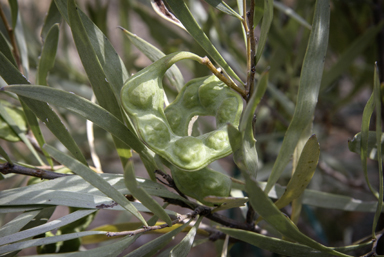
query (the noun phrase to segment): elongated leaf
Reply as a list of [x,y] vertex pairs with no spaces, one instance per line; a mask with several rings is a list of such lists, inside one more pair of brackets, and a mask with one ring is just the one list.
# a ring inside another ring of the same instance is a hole
[[[316,250],[304,245],[283,240],[276,238],[265,236],[264,235],[247,231],[236,229],[222,227],[216,228],[223,232],[232,237],[269,251],[286,256],[305,257],[326,257],[330,256],[329,254]],[[360,245],[354,245],[342,248],[334,248],[343,252],[347,252],[357,250],[357,249],[366,247],[372,244],[371,242]]]
[[8,112],[3,105],[0,104],[0,114],[2,118],[24,143],[28,148],[41,165],[44,165],[44,163],[28,139],[27,139],[25,129],[23,132],[23,128],[19,126],[20,122],[15,121],[14,119]]
[[[113,86],[111,86],[106,76],[99,60],[89,38],[80,16],[74,0],[68,0],[68,14],[69,22],[76,47],[83,65],[93,89],[95,95],[99,104],[120,120],[122,121],[123,119],[120,106],[120,95]],[[128,159],[131,155],[130,151],[121,141],[114,137],[114,141],[123,166],[127,163]]]
[[[15,25],[14,26],[14,31],[20,56],[19,55],[23,69],[23,73],[28,79],[29,69],[29,65],[28,52],[24,30],[22,23],[21,16],[19,11],[18,8],[16,8],[12,10],[13,16],[14,18],[14,13],[17,12],[16,21]],[[11,8],[17,7],[17,4],[11,4]],[[10,2],[18,2],[16,1],[10,0],[12,1]]]
[[0,50],[9,61],[16,67],[17,67],[17,65],[11,50],[10,45],[2,32],[0,32]]
[[185,257],[188,255],[193,244],[197,229],[199,226],[203,218],[203,216],[200,216],[193,227],[190,230],[187,234],[182,240],[179,244],[178,244],[171,250],[170,255],[172,257]]
[[15,243],[0,247],[0,253],[4,253],[12,251],[21,250],[26,248],[44,245],[51,244],[64,241],[75,239],[85,236],[94,235],[106,234],[104,231],[83,231],[85,232],[80,232],[50,237],[28,240],[16,243]]
[[133,196],[137,199],[157,216],[164,221],[170,226],[172,226],[172,221],[165,211],[164,210],[143,188],[139,187],[137,182],[136,179],[133,164],[130,160],[126,166],[124,171],[125,183],[127,187],[130,191]]
[[[66,253],[44,254],[44,257],[85,257],[106,256],[113,257],[117,256],[126,248],[135,241],[138,237],[139,236],[130,237],[132,236],[127,236],[122,239],[118,241],[111,244],[105,245],[101,247],[99,247],[86,251],[67,253]],[[42,255],[31,255],[28,257],[39,257]]]
[[3,245],[19,241],[28,238],[44,233],[48,231],[53,230],[70,223],[82,218],[96,211],[97,210],[81,210],[74,212],[65,216],[42,225],[29,229],[15,233],[14,234],[3,237],[0,238],[0,245]]
[[147,169],[148,170],[154,171],[157,166],[148,150],[132,131],[128,130],[126,126],[113,115],[101,107],[83,98],[73,94],[63,91],[47,87],[19,85],[17,86],[13,86],[5,87],[4,89],[22,96],[37,100],[44,102],[50,103],[74,112],[93,122],[113,135],[140,154]]
[[[379,73],[377,63],[375,64],[374,81],[374,95],[376,110],[376,139],[377,145],[381,145],[382,131],[382,115],[381,88],[379,78]],[[375,235],[377,224],[381,215],[382,207],[383,207],[384,185],[383,166],[382,151],[381,147],[378,147],[377,150],[378,161],[378,165],[379,193],[378,203],[373,222],[372,231],[373,238],[376,238],[376,235]]]
[[261,26],[260,39],[259,37],[258,44],[255,59],[257,64],[262,55],[267,38],[268,33],[272,22],[273,16],[273,0],[264,0],[264,9],[263,20]]
[[250,202],[253,208],[258,214],[274,228],[278,231],[284,236],[296,241],[299,243],[321,251],[330,255],[339,256],[349,256],[344,254],[337,252],[319,243],[308,237],[299,231],[297,227],[280,211],[261,189],[258,185],[256,181],[247,173],[249,172],[242,172],[246,182],[245,189],[248,194]]
[[156,239],[149,242],[128,254],[123,257],[136,257],[151,256],[148,254],[153,254],[157,252],[160,249],[167,245],[172,239],[175,236],[180,232],[186,227],[188,226],[191,221],[190,219],[190,221],[181,226],[180,226],[168,233],[157,238]]
[[144,225],[148,225],[144,219],[134,206],[119,192],[115,188],[110,185],[103,179],[88,167],[76,160],[66,155],[52,147],[47,145],[43,148],[48,152],[56,159],[61,163],[83,178],[86,181],[92,185],[97,188],[106,195],[113,199],[116,203],[120,204],[123,208],[135,215]]
[[338,59],[336,63],[330,67],[330,69],[325,72],[323,78],[324,78],[321,84],[321,90],[325,91],[331,84],[334,81],[346,71],[357,57],[362,54],[365,49],[375,40],[376,35],[380,32],[384,25],[383,21],[376,26],[368,29],[359,37],[349,45],[348,49],[346,49]]
[[14,29],[16,25],[18,14],[18,3],[17,1],[9,0],[8,1],[8,2],[10,6],[12,18],[12,28]]
[[[0,101],[0,105],[4,106],[3,107],[3,111],[7,112],[7,116],[14,122],[14,126],[15,126],[19,129],[21,133],[26,133],[28,129],[27,126],[27,122],[24,113],[21,108],[15,107],[17,106],[12,105],[5,101]],[[20,141],[21,139],[8,122],[2,118],[1,114],[0,116],[0,138],[4,139],[8,141],[15,142]]]
[[25,212],[19,215],[9,222],[1,227],[0,230],[0,237],[3,237],[17,232],[33,219],[40,211],[41,210],[35,210],[31,211]]
[[[153,62],[158,60],[165,56],[166,55],[157,48],[148,42],[134,34],[123,28],[121,28],[125,34],[131,42],[133,44],[144,54]],[[182,75],[180,71],[176,65],[172,65],[170,69],[169,68],[165,75],[171,84],[172,85],[179,91],[181,90],[184,85],[184,80]]]
[[57,23],[60,23],[62,19],[61,16],[60,12],[58,10],[54,0],[51,0],[51,3],[47,14],[44,21],[43,27],[41,31],[41,37],[43,41],[44,42],[50,29]]
[[215,8],[221,11],[238,19],[241,21],[244,19],[236,12],[223,1],[219,0],[205,0],[205,2],[206,2]]
[[277,158],[275,162],[265,190],[268,193],[271,188],[279,178],[290,159],[300,137],[302,132],[312,121],[312,119],[317,102],[321,81],[324,64],[324,58],[327,50],[329,31],[329,19],[330,13],[329,1],[325,0],[317,0],[316,5],[312,28],[304,61],[301,73],[299,89],[296,107],[292,120],[286,134]]
[[10,159],[8,155],[2,147],[0,145],[0,156],[1,156],[10,164],[12,164],[13,163],[11,159]]
[[378,192],[376,191],[369,181],[367,164],[369,137],[369,129],[371,117],[373,113],[375,106],[374,92],[373,92],[366,105],[363,112],[362,119],[361,135],[360,156],[361,160],[365,178],[367,184],[370,190],[375,197],[378,198],[379,196]]
[[182,23],[186,29],[191,35],[201,46],[212,58],[216,62],[231,76],[241,83],[241,79],[237,75],[226,62],[210,41],[206,35],[200,27],[190,12],[187,6],[184,1],[176,0],[166,0],[173,12]]
[[55,60],[58,43],[59,35],[59,24],[54,24],[46,36],[42,52],[39,61],[38,67],[37,69],[36,84],[41,85],[47,85],[47,83],[46,79],[48,75],[48,72],[53,68]]
[[[29,108],[35,108],[34,113],[44,122],[51,120],[52,121],[59,121],[54,123],[46,123],[47,126],[52,132],[60,141],[76,158],[86,164],[86,161],[82,154],[80,149],[64,125],[62,124],[60,119],[54,111],[46,104],[39,101],[31,100],[23,96],[19,96],[21,102],[29,124],[34,134],[38,141],[44,140],[41,133],[39,133],[40,129],[38,127],[36,117]],[[5,57],[1,52],[0,54],[0,74],[5,81],[9,84],[29,84],[29,82]]]
[[13,207],[13,206],[8,207],[0,206],[0,212],[1,214],[10,213],[20,212],[27,211],[31,211],[40,209],[44,208],[44,205],[39,205],[41,206],[34,205],[36,206],[17,206]]
[[[370,131],[368,132],[367,147],[367,157],[373,160],[377,160],[378,156],[377,155],[377,147],[378,147],[376,139],[376,132],[374,131]],[[348,146],[350,151],[354,152],[360,155],[361,153],[361,148],[360,150],[362,136],[361,132],[358,132],[353,138],[353,139],[348,141]],[[382,133],[381,138],[381,149],[383,153],[384,145],[384,133]]]
[[286,6],[281,2],[274,1],[273,3],[274,7],[282,12],[283,12],[290,17],[295,20],[300,24],[310,30],[311,30],[311,25],[303,18],[290,8]]
[[284,207],[294,200],[301,196],[307,186],[310,182],[313,176],[316,169],[319,158],[320,152],[320,148],[315,134],[309,138],[302,151],[301,155],[294,173],[286,188],[286,190],[282,197],[274,204],[280,209]]

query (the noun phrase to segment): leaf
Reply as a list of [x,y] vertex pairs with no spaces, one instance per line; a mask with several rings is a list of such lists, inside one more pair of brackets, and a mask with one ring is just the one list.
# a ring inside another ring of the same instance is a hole
[[0,32],[0,50],[9,61],[16,67],[17,67],[17,65],[14,57],[12,53],[12,51],[10,45],[2,32]]
[[[53,230],[70,223],[82,218],[96,211],[97,210],[80,210],[67,215],[47,223],[39,226],[22,231],[3,237],[0,238],[0,245],[10,244],[11,243],[15,242],[35,236],[46,232],[52,230]],[[5,252],[0,252],[3,253]]]
[[317,139],[316,135],[312,135],[308,140],[305,145],[300,156],[296,169],[286,188],[286,190],[283,195],[280,199],[274,203],[280,209],[284,207],[294,200],[301,196],[307,186],[310,182],[313,176],[316,169],[319,158],[320,152],[320,148]]
[[59,25],[55,23],[49,31],[45,39],[45,41],[41,55],[39,61],[37,69],[36,84],[41,85],[47,85],[47,83],[46,79],[50,70],[53,68],[55,61],[56,53],[58,44],[59,34]]
[[130,191],[133,196],[137,199],[157,216],[168,224],[168,226],[172,226],[172,221],[168,215],[164,210],[143,188],[139,187],[139,186],[136,180],[135,173],[132,161],[129,161],[126,166],[124,170],[124,180],[127,187]]
[[273,4],[275,8],[284,13],[291,18],[295,20],[300,24],[310,30],[311,30],[312,27],[311,26],[307,21],[290,8],[286,6],[281,2],[274,1]]
[[[381,87],[379,79],[379,73],[377,63],[375,64],[374,81],[374,98],[376,109],[376,139],[377,145],[380,145],[382,138],[382,105],[381,98],[382,100],[381,93]],[[383,165],[382,152],[382,148],[378,146],[377,150],[378,162],[378,168],[379,190],[379,195],[377,207],[374,218],[373,223],[372,230],[372,234],[373,238],[376,238],[376,231],[377,225],[381,216],[383,206],[384,186]]]
[[75,239],[85,236],[101,234],[103,234],[106,236],[104,231],[83,231],[85,232],[80,232],[61,235],[41,238],[23,241],[16,243],[11,244],[0,247],[0,254],[12,251],[21,250],[26,248],[38,246],[51,244]]
[[229,6],[223,1],[219,0],[205,0],[205,2],[206,2],[213,7],[221,11],[238,19],[241,21],[243,21],[243,17],[241,16],[236,12]]
[[43,27],[41,31],[41,35],[40,35],[44,43],[48,33],[54,24],[61,23],[61,19],[62,20],[60,12],[58,10],[54,0],[51,0],[51,3],[47,14],[44,20],[44,22]]
[[299,89],[295,111],[291,122],[286,132],[283,142],[269,178],[265,190],[268,193],[272,186],[276,183],[290,159],[291,156],[304,129],[311,124],[317,102],[322,76],[324,65],[324,60],[326,53],[328,43],[329,29],[329,20],[330,12],[329,1],[322,0],[316,2],[316,5],[312,28],[305,56],[301,73]]
[[[377,160],[378,156],[377,155],[377,147],[376,132],[374,131],[369,131],[368,133],[367,146],[367,157],[373,160]],[[360,132],[353,137],[353,139],[348,141],[348,146],[350,151],[356,153],[360,155],[361,151],[360,147],[361,145],[362,133]],[[384,133],[382,133],[381,138],[381,148],[383,152],[384,146]]]
[[220,204],[220,206],[213,209],[212,212],[212,213],[223,210],[240,207],[245,206],[245,203],[248,202],[248,198],[246,197],[241,198],[229,197],[205,197],[204,200],[212,203],[216,203]]
[[145,225],[147,225],[145,220],[134,206],[119,192],[113,187],[107,183],[107,182],[88,167],[78,161],[48,145],[43,148],[49,153],[57,160],[64,165],[80,176],[86,181],[98,189],[113,200],[135,216]]
[[330,67],[331,68],[324,73],[323,78],[324,78],[321,84],[321,90],[323,91],[327,90],[332,83],[333,82],[346,71],[357,57],[362,54],[365,49],[372,44],[376,37],[376,36],[381,30],[383,28],[384,22],[380,22],[377,26],[369,28],[360,36],[350,44],[348,48],[343,52],[339,58],[337,58],[337,62]]
[[[122,122],[123,118],[120,106],[120,91],[116,92],[116,87],[111,86],[105,74],[99,58],[98,58],[89,38],[80,16],[74,0],[68,0],[68,13],[69,23],[78,53],[86,73],[91,84],[95,95],[99,104],[111,113]],[[130,150],[115,137],[114,141],[123,165],[124,166],[128,160],[126,156],[131,157]]]
[[14,30],[16,25],[18,14],[18,2],[13,0],[8,0],[9,5],[11,10],[12,22],[12,27]]
[[266,43],[267,37],[273,18],[273,0],[264,0],[264,7],[263,20],[261,26],[260,39],[259,37],[256,53],[255,59],[256,61],[255,63],[257,64],[261,57]]
[[[125,29],[120,27],[131,42],[133,44],[153,62],[154,62],[160,59],[166,55],[157,48],[148,42],[134,34]],[[184,80],[182,75],[180,71],[176,65],[172,65],[167,71],[165,74],[171,85],[175,87],[178,91],[180,91],[184,85]]]
[[[38,127],[36,117],[31,111],[30,108],[35,108],[35,114],[44,122],[49,121],[60,121],[53,123],[46,123],[47,126],[52,132],[60,141],[76,158],[86,164],[86,161],[82,154],[80,149],[77,145],[72,137],[55,112],[46,104],[39,101],[30,100],[27,98],[19,96],[20,102],[22,103],[25,114],[32,131],[34,132],[34,135],[39,142],[45,141],[44,140],[41,133],[37,133],[41,130]],[[25,84],[29,84],[29,81],[6,59],[4,55],[0,53],[0,74],[5,81],[9,84]],[[28,85],[25,87],[29,87]]]
[[[69,253],[65,253],[59,254],[61,253],[51,254],[45,254],[44,257],[84,257],[105,256],[114,257],[119,255],[122,251],[134,242],[138,237],[139,236],[130,237],[132,236],[127,236],[122,239],[110,244],[99,247],[86,251],[77,252]],[[31,255],[28,257],[39,257],[42,255]]]
[[[0,113],[1,114],[2,111],[8,113],[6,114],[5,114],[8,118],[12,120],[13,124],[10,124],[0,115],[0,138],[4,139],[8,141],[16,142],[21,140],[21,138],[20,138],[15,130],[19,130],[20,133],[24,133],[24,135],[27,131],[27,124],[25,116],[21,108],[17,108],[16,106],[11,105],[4,101],[0,101],[0,105],[2,105]],[[17,127],[12,127],[12,126],[16,126]]]
[[170,232],[159,237],[145,244],[128,254],[123,257],[135,257],[152,256],[149,254],[153,254],[155,253],[160,249],[161,249],[166,245],[180,232],[186,227],[188,226],[192,219],[186,223],[181,226],[178,227]]
[[197,229],[199,226],[203,218],[203,216],[200,216],[193,227],[190,230],[187,234],[181,241],[181,242],[174,247],[170,252],[170,257],[185,257],[188,255],[193,244]]
[[11,6],[12,10],[12,19],[15,37],[20,56],[22,66],[23,66],[24,75],[28,78],[29,69],[29,65],[28,52],[26,41],[24,30],[22,23],[21,17],[16,1],[12,0],[8,0],[13,3],[9,5]]
[[[284,240],[276,238],[270,237],[260,234],[252,232],[236,229],[221,227],[217,227],[218,230],[223,232],[232,237],[250,244],[263,249],[279,254],[286,256],[305,257],[309,256],[314,257],[327,257],[331,255],[311,248],[302,244],[294,243]],[[347,252],[366,247],[372,244],[371,242],[358,245],[354,245],[346,247],[340,248],[333,248],[343,252]]]
[[187,6],[184,1],[176,0],[164,0],[169,5],[173,12],[181,22],[190,34],[212,58],[216,62],[231,76],[241,83],[241,79],[237,75],[226,62],[210,41],[206,35],[200,27],[190,12]]
[[31,211],[25,212],[19,215],[9,222],[1,227],[0,230],[0,237],[3,237],[17,232],[33,219],[40,211],[41,210],[35,210]]
[[8,163],[12,165],[13,163],[11,159],[10,159],[8,155],[2,147],[0,145],[0,156],[2,156]]

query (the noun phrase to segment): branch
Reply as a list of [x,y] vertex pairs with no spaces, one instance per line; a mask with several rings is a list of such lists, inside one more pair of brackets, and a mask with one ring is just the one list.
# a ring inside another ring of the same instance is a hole
[[163,182],[163,181],[156,177],[157,180],[163,184],[169,187],[174,189],[179,195],[188,200],[187,196],[180,191],[177,187],[174,181],[171,176],[167,174],[160,170],[155,170],[155,174],[158,174],[162,176],[167,182],[168,183]]
[[256,40],[254,34],[254,4],[255,6],[254,0],[251,0],[250,5],[250,9],[248,13],[247,11],[247,18],[249,31],[247,31],[247,42],[249,45],[249,50],[247,54],[248,63],[247,78],[248,98],[251,96],[254,89],[254,79],[256,71]]
[[71,176],[71,174],[63,174],[50,171],[42,169],[35,169],[22,166],[8,163],[2,163],[4,164],[0,164],[0,173],[5,174],[13,173],[37,177],[43,179],[54,179],[66,176]]

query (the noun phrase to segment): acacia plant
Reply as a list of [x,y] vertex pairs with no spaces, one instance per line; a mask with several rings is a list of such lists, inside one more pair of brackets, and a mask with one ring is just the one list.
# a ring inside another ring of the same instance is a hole
[[[377,229],[382,212],[383,192],[381,106],[383,100],[380,84],[382,58],[374,46],[383,26],[379,19],[371,20],[371,11],[383,12],[366,3],[348,3],[336,0],[296,1],[294,10],[279,1],[267,0],[207,0],[97,1],[93,3],[71,0],[52,0],[44,20],[29,15],[29,23],[23,22],[25,15],[16,0],[1,3],[0,72],[2,79],[0,110],[0,167],[1,175],[0,209],[2,225],[0,229],[0,255],[9,257],[27,253],[24,249],[36,249],[39,254],[48,253],[52,256],[153,256],[180,256],[207,251],[207,245],[215,243],[217,256],[244,255],[236,245],[244,245],[255,256],[268,256],[272,253],[288,256],[372,256],[379,253],[378,242],[383,233]],[[353,117],[344,111],[357,106],[364,91],[372,95],[363,99],[358,117],[360,126],[356,129],[348,127],[347,121]],[[111,29],[107,20],[113,8],[123,42],[108,39]],[[91,225],[101,212],[108,213],[122,213],[119,222],[109,218],[97,227]],[[156,46],[132,32],[141,21]],[[356,222],[345,217],[352,213],[371,222],[354,227]],[[59,205],[68,207],[68,214],[52,215]],[[341,141],[331,132],[336,128],[351,141]],[[146,55],[152,63],[143,68],[137,58]],[[350,90],[345,94],[340,82],[343,76]],[[374,113],[375,128],[370,130],[370,120]],[[334,149],[340,145],[349,147],[350,151]],[[40,36],[33,35],[42,26]],[[139,245],[139,236],[147,242]],[[120,56],[112,46],[116,43]],[[184,76],[192,78],[185,84]],[[155,232],[160,236],[146,237]],[[343,228],[336,220],[343,220]],[[347,155],[345,160],[338,150]]]

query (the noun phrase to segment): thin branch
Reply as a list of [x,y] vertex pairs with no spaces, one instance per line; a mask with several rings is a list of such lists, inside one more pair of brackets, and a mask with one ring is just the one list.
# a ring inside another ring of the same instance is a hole
[[247,97],[247,93],[242,89],[236,85],[233,81],[228,78],[214,66],[211,62],[208,57],[205,57],[201,58],[201,63],[205,65],[211,70],[213,74],[217,77],[223,82],[231,88],[240,94],[244,99]]
[[249,48],[248,56],[247,57],[249,64],[247,72],[248,72],[247,78],[248,96],[249,97],[251,96],[254,89],[254,81],[256,70],[256,41],[254,33],[254,8],[255,4],[254,0],[250,0],[250,9],[248,13],[247,11],[247,19],[249,30],[247,34],[248,41],[250,45]]
[[2,8],[0,4],[0,16],[8,33],[13,49],[13,54],[17,64],[19,71],[22,71],[22,66],[21,64],[19,51],[17,46],[16,41],[15,34],[13,29],[9,24],[6,18]]
[[[108,232],[105,234],[109,237],[118,236],[133,236],[142,233],[150,231],[157,230],[165,228],[170,226],[168,224],[164,223],[164,224],[152,226],[145,226],[142,228],[136,230],[130,231],[112,232]],[[191,213],[190,213],[183,215],[178,216],[176,219],[172,221],[172,226],[183,221],[187,219],[194,219],[197,215],[202,214],[204,214],[205,210],[204,208],[200,208],[198,207]]]
[[0,164],[0,173],[5,174],[13,173],[18,174],[32,176],[37,177],[43,179],[54,179],[67,176],[71,176],[71,174],[65,174],[57,173],[50,171],[42,169],[35,169],[22,166],[13,164],[14,165],[7,163],[2,163],[4,164]]
[[160,170],[155,170],[155,174],[158,174],[162,176],[167,182],[168,183],[163,182],[163,181],[156,177],[157,180],[163,184],[169,187],[174,189],[179,195],[186,199],[188,199],[187,196],[180,191],[177,187],[172,177],[169,175]]

